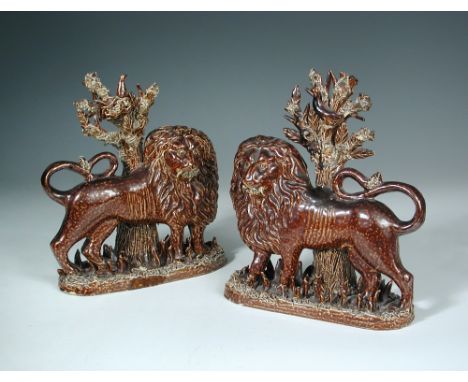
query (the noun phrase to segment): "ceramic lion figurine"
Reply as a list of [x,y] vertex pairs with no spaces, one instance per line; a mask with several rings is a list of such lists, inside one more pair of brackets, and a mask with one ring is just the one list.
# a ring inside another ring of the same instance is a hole
[[[75,268],[68,258],[68,252],[75,243],[86,238],[82,253],[101,274],[109,271],[100,253],[104,240],[112,233],[119,223],[146,224],[163,223],[171,227],[170,244],[177,260],[183,258],[183,232],[185,225],[190,228],[193,251],[198,254],[204,253],[204,240],[203,235],[205,227],[215,219],[217,207],[218,176],[215,151],[208,137],[201,131],[183,126],[167,126],[155,130],[146,137],[144,148],[144,163],[126,176],[115,176],[118,160],[112,153],[100,153],[88,162],[92,166],[102,159],[108,159],[112,165],[105,173],[97,176],[89,176],[91,170],[85,171],[78,163],[62,161],[51,164],[44,172],[41,179],[42,185],[49,197],[66,207],[65,218],[59,231],[50,244],[60,265],[65,273],[73,273]],[[52,175],[63,168],[77,172],[86,177],[86,181],[67,191],[61,191],[51,186],[50,181]]]
[[[304,248],[318,249],[331,248],[340,248],[347,251],[351,263],[362,276],[364,293],[371,298],[376,295],[380,273],[387,275],[397,284],[402,293],[401,306],[408,309],[412,306],[413,276],[403,266],[399,258],[398,236],[417,230],[425,220],[425,201],[420,192],[410,185],[397,182],[383,182],[372,187],[368,186],[367,179],[357,170],[346,168],[336,174],[333,184],[334,193],[326,188],[312,187],[306,165],[298,151],[290,144],[278,138],[257,136],[242,142],[236,154],[230,192],[238,221],[238,226],[242,239],[255,254],[249,269],[249,279],[252,283],[264,271],[271,254],[280,255],[283,261],[283,268],[279,282],[282,287],[287,288],[294,283],[294,278],[300,254]],[[410,221],[401,221],[386,205],[373,199],[377,195],[390,191],[400,191],[409,196],[417,207],[414,216]],[[363,187],[365,191],[355,194],[347,194],[340,188],[345,177],[351,177]]]

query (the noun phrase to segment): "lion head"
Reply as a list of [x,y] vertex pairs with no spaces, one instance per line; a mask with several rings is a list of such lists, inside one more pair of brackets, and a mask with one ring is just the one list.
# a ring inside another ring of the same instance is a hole
[[196,215],[205,224],[210,223],[216,215],[217,203],[218,179],[216,155],[210,140],[203,132],[184,126],[165,126],[155,130],[148,135],[145,141],[144,154],[145,165],[149,166],[152,174],[151,180],[160,199],[162,210],[167,214],[178,212],[189,215],[194,219]]
[[300,196],[310,190],[311,186],[305,162],[298,151],[290,144],[278,138],[262,136],[256,136],[241,142],[234,161],[234,170],[231,182],[231,196],[238,220],[238,226],[243,239],[249,247],[263,248],[267,243],[279,243],[278,231],[281,227],[286,225],[293,216],[294,205]]

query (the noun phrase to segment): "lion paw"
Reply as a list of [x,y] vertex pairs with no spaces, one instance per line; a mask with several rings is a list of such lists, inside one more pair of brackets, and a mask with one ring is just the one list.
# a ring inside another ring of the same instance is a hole
[[249,274],[247,278],[247,282],[246,282],[249,287],[255,288],[257,286],[258,280],[258,275],[250,273]]
[[371,294],[370,292],[362,292],[357,295],[357,308],[367,310],[373,312],[377,309],[377,307],[378,293]]
[[287,285],[283,284],[278,284],[276,287],[276,289],[277,293],[283,297],[285,297],[288,289]]
[[58,273],[61,274],[68,275],[80,273],[82,272],[82,269],[74,264],[70,262],[67,264],[61,264],[61,269],[58,269]]
[[177,262],[181,263],[185,262],[186,258],[186,256],[182,253],[176,253],[174,257],[174,261]]

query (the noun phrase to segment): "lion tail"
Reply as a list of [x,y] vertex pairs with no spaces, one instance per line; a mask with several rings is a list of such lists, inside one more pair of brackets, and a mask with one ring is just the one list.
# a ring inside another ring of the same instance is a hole
[[[50,184],[50,180],[53,174],[64,169],[68,169],[78,173],[84,177],[88,181],[97,178],[113,176],[118,166],[118,162],[117,157],[113,154],[108,152],[104,152],[96,155],[87,162],[89,166],[87,169],[75,162],[69,161],[59,161],[53,163],[46,168],[41,177],[41,183],[44,190],[51,199],[64,206],[67,205],[71,197],[71,190],[65,191],[59,190],[55,188]],[[102,173],[96,175],[91,173],[93,166],[102,159],[108,159],[110,165],[108,169]]]
[[[408,184],[400,182],[384,182],[380,181],[373,185],[370,184],[370,180],[357,170],[349,168],[346,168],[339,171],[334,177],[332,183],[332,189],[339,198],[346,200],[359,200],[373,198],[381,194],[389,192],[401,192],[409,196],[415,205],[415,212],[413,216],[410,220],[404,221],[398,220],[393,229],[400,235],[412,232],[418,229],[425,222],[426,207],[425,200],[422,194],[414,187]],[[353,179],[365,190],[355,193],[346,193],[342,188],[343,180],[348,177]]]
[[51,199],[64,206],[66,206],[70,199],[70,191],[62,191],[55,188],[50,184],[50,179],[52,175],[61,170],[65,169],[69,169],[73,171],[77,172],[83,175],[83,170],[78,164],[74,162],[64,161],[59,161],[53,163],[46,168],[41,177],[41,183],[44,190]]

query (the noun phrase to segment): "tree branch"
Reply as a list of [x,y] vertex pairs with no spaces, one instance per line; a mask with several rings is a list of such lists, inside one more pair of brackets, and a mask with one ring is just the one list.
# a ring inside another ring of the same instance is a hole
[[[116,96],[111,96],[109,91],[102,83],[96,73],[85,74],[84,85],[91,93],[92,101],[82,100],[75,103],[77,115],[84,135],[92,137],[105,143],[114,145],[119,151],[122,161],[132,169],[141,162],[141,144],[143,140],[144,130],[148,123],[149,108],[153,105],[160,88],[154,83],[144,91],[137,85],[138,97],[127,91],[125,84],[126,75],[120,75]],[[101,126],[101,120],[105,120],[116,126],[117,131],[109,132]]]

